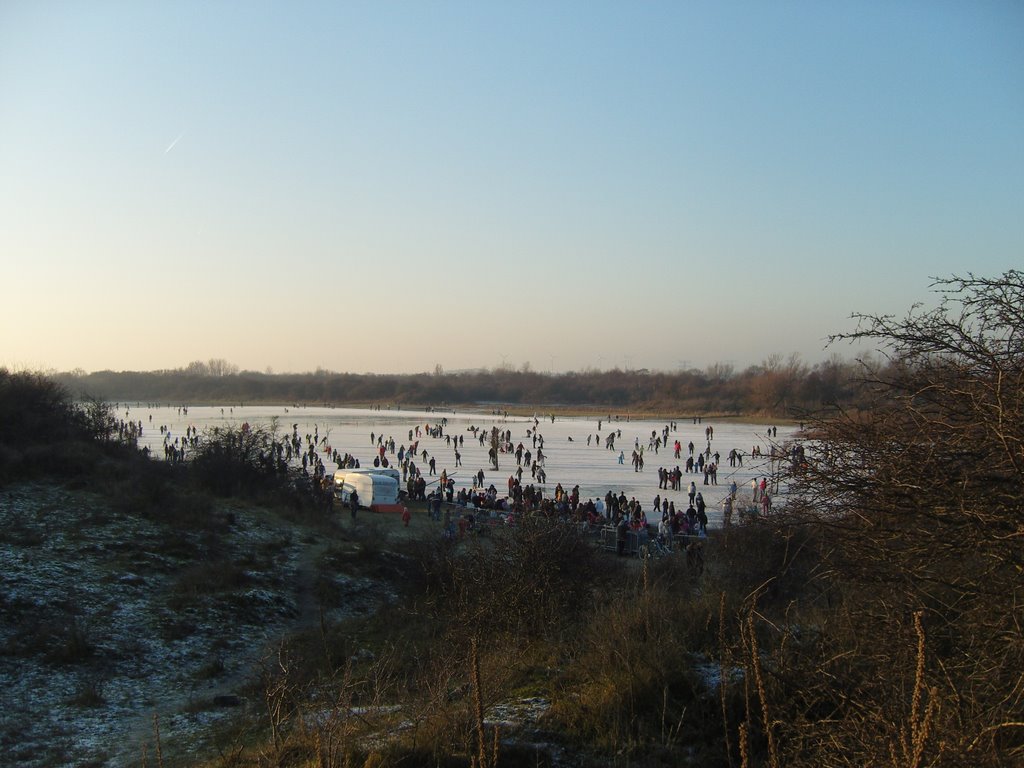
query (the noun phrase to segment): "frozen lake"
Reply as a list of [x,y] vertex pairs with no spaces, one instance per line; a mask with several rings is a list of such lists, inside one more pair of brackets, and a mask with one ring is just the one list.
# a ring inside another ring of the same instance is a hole
[[[597,417],[547,416],[537,413],[537,433],[542,436],[547,476],[545,495],[550,496],[559,482],[568,493],[578,483],[582,500],[604,496],[608,490],[638,499],[654,523],[661,518],[652,516],[653,498],[658,495],[686,509],[686,487],[692,478],[707,502],[710,525],[721,525],[721,503],[733,479],[737,482],[741,503],[751,499],[751,480],[770,475],[769,459],[750,457],[755,445],[767,455],[772,445],[784,444],[794,437],[796,428],[779,426],[771,438],[767,433],[770,424],[677,420],[668,437],[668,446],[656,452],[648,446],[653,431],[661,436],[669,421],[619,418],[603,419],[599,430]],[[533,444],[534,417],[505,416],[482,411],[416,410],[262,406],[208,407],[151,407],[141,404],[118,405],[117,417],[144,425],[139,447],[149,446],[155,458],[163,458],[164,436],[159,427],[166,427],[172,439],[183,437],[187,427],[195,427],[201,436],[208,428],[246,423],[268,427],[276,418],[279,435],[291,434],[295,424],[301,439],[315,432],[340,454],[351,453],[367,468],[376,454],[376,435],[394,439],[396,447],[409,446],[409,431],[421,427],[416,464],[426,476],[427,467],[421,456],[424,449],[436,460],[436,472],[447,470],[458,488],[472,486],[472,474],[483,469],[486,485],[493,483],[503,496],[510,476],[517,468],[514,454],[500,454],[498,472],[489,469],[488,440],[482,447],[469,429],[474,426],[489,433],[492,426],[511,431],[513,445],[520,443],[536,454]],[[703,474],[685,474],[688,442],[693,442],[697,453],[707,447],[706,427],[713,427],[711,450],[721,453],[717,486],[703,484]],[[465,438],[460,450],[463,467],[455,468],[454,448],[443,438],[429,438],[426,428],[440,424],[442,419],[448,419],[443,433]],[[658,488],[658,468],[671,469],[678,465],[684,470],[681,492]],[[636,443],[644,448],[644,470],[635,472],[630,457]],[[731,468],[726,460],[732,448],[743,452],[743,467]],[[605,449],[605,438],[613,429],[617,434],[614,451]],[[320,452],[329,476],[337,468],[328,454]],[[683,446],[680,460],[674,458],[671,446],[678,439]],[[522,477],[523,485],[533,482],[527,466]],[[619,450],[625,452],[624,464],[618,464]]]

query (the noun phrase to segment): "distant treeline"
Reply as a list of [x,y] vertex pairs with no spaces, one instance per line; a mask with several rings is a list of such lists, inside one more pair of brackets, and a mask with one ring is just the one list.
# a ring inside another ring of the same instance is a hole
[[242,371],[222,360],[193,363],[182,369],[146,372],[72,371],[53,375],[74,395],[112,401],[133,401],[178,404],[217,403],[289,403],[310,405],[393,404],[400,406],[490,404],[512,407],[566,406],[675,415],[698,414],[759,414],[782,417],[803,411],[812,411],[828,405],[850,403],[855,397],[860,364],[836,358],[809,367],[797,357],[772,357],[738,372],[731,365],[717,364],[704,369],[669,372],[612,369],[550,374],[512,368],[451,372],[438,368],[427,374],[357,374],[318,370],[312,373],[282,374]]

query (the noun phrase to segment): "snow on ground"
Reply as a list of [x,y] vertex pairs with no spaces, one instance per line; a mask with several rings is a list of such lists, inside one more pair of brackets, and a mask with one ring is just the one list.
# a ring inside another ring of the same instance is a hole
[[192,564],[187,557],[160,551],[166,531],[156,523],[131,515],[111,514],[101,501],[39,483],[10,486],[0,493],[0,674],[5,703],[0,712],[0,765],[45,766],[89,764],[115,766],[139,764],[143,742],[154,743],[153,713],[160,712],[163,743],[195,741],[192,734],[231,713],[211,705],[214,695],[232,692],[252,667],[253,655],[294,620],[295,610],[281,577],[293,572],[298,551],[285,530],[258,522],[239,509],[229,545],[242,553],[259,549],[269,552],[264,567],[249,573],[251,588],[228,601],[202,595],[177,608],[169,599],[177,579]]

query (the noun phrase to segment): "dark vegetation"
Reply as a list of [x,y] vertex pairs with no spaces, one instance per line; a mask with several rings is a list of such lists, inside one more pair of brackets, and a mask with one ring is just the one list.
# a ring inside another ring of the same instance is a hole
[[795,637],[792,628],[755,620],[761,651],[774,660],[762,704],[767,715],[782,706],[774,748],[783,762],[812,753],[830,765],[1019,765],[1024,763],[1024,421],[1024,274],[1012,271],[999,279],[965,278],[938,282],[943,304],[932,312],[914,308],[905,318],[863,317],[853,336],[878,342],[887,354],[888,366],[864,371],[863,407],[854,412],[837,412],[816,421],[824,449],[795,479],[796,499],[779,525],[785,531],[814,530],[820,567],[807,590],[821,595],[814,637]]
[[[790,414],[811,424],[816,441],[792,470],[789,502],[770,517],[719,532],[709,544],[706,570],[697,576],[676,557],[626,562],[600,553],[572,526],[531,518],[509,531],[450,544],[333,531],[285,474],[262,474],[298,527],[317,528],[327,545],[317,565],[321,621],[284,638],[263,665],[251,706],[221,738],[209,766],[549,766],[560,748],[573,764],[653,766],[1015,766],[1024,762],[1024,273],[1010,272],[998,279],[956,278],[936,283],[944,301],[934,310],[911,309],[904,319],[865,316],[850,337],[875,341],[885,356],[827,397],[811,398],[815,407]],[[183,505],[180,494],[244,495],[252,483],[212,484],[202,471],[143,463],[110,441],[100,406],[74,407],[59,384],[39,376],[0,371],[0,468],[6,483],[46,471],[32,451],[54,445],[79,461],[72,483],[116,459],[137,495],[158,484],[149,513],[214,515],[213,503]],[[378,610],[332,623],[322,609],[341,599],[340,573],[385,579],[396,597]],[[435,399],[424,390],[413,397],[398,389],[401,377],[324,377],[324,401],[366,386],[366,401]],[[541,698],[547,705],[530,730],[509,740],[488,714],[498,704]],[[233,434],[217,449],[217,476],[261,472]],[[570,377],[479,373],[479,384],[540,379],[566,386],[553,400],[568,401]],[[212,572],[183,573],[180,599],[186,601],[211,582]],[[173,399],[172,392],[158,389],[102,392],[123,399]],[[611,372],[589,376],[610,397],[613,379],[645,381],[648,377]],[[669,379],[649,376],[667,387],[624,402],[673,402]],[[54,643],[55,653],[89,654],[88,642],[69,637]],[[292,398],[306,400],[311,377],[296,377]],[[594,389],[581,390],[580,402],[599,402]],[[468,387],[444,399],[474,399]],[[207,523],[208,539],[215,543],[217,524]],[[825,400],[861,405],[820,407]],[[192,389],[180,400],[204,399]]]
[[787,415],[792,409],[816,409],[824,405],[849,402],[855,393],[856,364],[837,357],[810,367],[794,355],[786,359],[776,355],[739,373],[730,365],[717,364],[705,370],[670,372],[607,370],[551,374],[508,368],[445,374],[440,368],[429,374],[387,375],[340,373],[322,370],[301,374],[270,374],[240,370],[221,360],[196,362],[183,369],[152,372],[74,372],[58,374],[54,378],[73,392],[88,392],[107,401],[131,401],[185,403],[214,403],[391,404],[403,405],[493,403],[508,406],[551,406],[673,413]]

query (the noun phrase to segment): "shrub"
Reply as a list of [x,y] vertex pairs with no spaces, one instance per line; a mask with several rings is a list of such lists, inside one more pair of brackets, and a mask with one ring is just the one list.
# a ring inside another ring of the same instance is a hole
[[484,631],[489,634],[509,633],[534,637],[542,637],[588,606],[596,571],[595,552],[576,526],[537,516],[527,516],[507,531],[486,540],[470,539],[457,546],[439,546],[426,552],[428,559],[423,564],[434,610],[449,617],[464,640]]
[[260,494],[284,488],[288,477],[288,469],[280,454],[280,446],[271,430],[261,426],[237,428],[214,428],[205,432],[193,454],[191,463],[196,477],[203,488],[222,496],[240,496]]
[[811,424],[819,439],[791,477],[793,499],[775,534],[785,536],[797,528],[814,529],[821,565],[808,581],[805,595],[827,596],[829,612],[797,603],[785,624],[761,612],[757,599],[751,603],[744,653],[749,660],[768,659],[758,708],[779,725],[761,729],[768,755],[792,765],[1010,765],[1024,761],[1024,731],[1019,714],[1024,707],[1020,671],[1024,664],[1021,519],[1024,479],[1024,273],[1011,271],[996,279],[970,277],[936,281],[942,299],[935,309],[912,308],[905,318],[862,316],[859,330],[838,338],[866,339],[883,347],[887,361],[863,369],[864,411],[828,413]]

